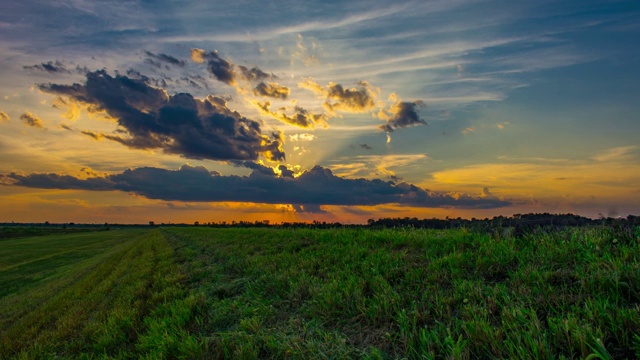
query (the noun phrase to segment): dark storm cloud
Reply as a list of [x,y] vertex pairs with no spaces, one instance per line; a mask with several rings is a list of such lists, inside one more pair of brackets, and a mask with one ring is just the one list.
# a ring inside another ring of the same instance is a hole
[[63,63],[57,60],[55,62],[51,61],[45,63],[28,66],[23,66],[24,69],[31,70],[35,70],[42,71],[50,73],[66,73],[70,75],[71,71],[67,69]]
[[284,160],[281,135],[277,133],[267,136],[262,134],[259,123],[241,116],[238,112],[228,109],[225,100],[214,96],[198,99],[187,93],[168,95],[164,90],[150,86],[142,79],[136,79],[121,75],[111,76],[104,70],[87,73],[85,84],[62,85],[54,84],[40,84],[40,89],[46,92],[67,97],[87,105],[97,111],[104,111],[118,122],[127,137],[101,134],[94,136],[84,133],[95,138],[101,137],[119,142],[131,148],[148,149],[158,148],[168,153],[181,155],[187,158],[221,160],[253,160],[262,155],[271,160]]
[[400,101],[393,105],[392,105],[389,111],[389,117],[386,124],[380,126],[379,128],[388,132],[392,132],[396,129],[398,129],[416,125],[428,125],[425,121],[419,117],[418,108],[424,107],[424,103],[421,101],[408,102]]
[[271,97],[281,99],[285,99],[289,96],[290,90],[288,87],[280,85],[276,83],[271,83],[265,84],[263,81],[254,88],[253,93],[258,96]]
[[42,120],[35,115],[31,113],[27,111],[21,115],[20,119],[24,121],[25,125],[32,127],[39,128],[43,128]]
[[203,167],[194,167],[186,165],[175,171],[149,167],[130,169],[122,173],[100,177],[94,177],[83,180],[69,176],[53,174],[38,174],[22,175],[14,173],[0,176],[0,184],[41,188],[95,190],[99,191],[116,190],[133,193],[152,199],[160,199],[169,201],[212,202],[224,201],[281,204],[297,204],[309,209],[319,209],[319,205],[376,205],[389,203],[421,207],[493,208],[511,205],[507,201],[462,195],[431,192],[407,183],[397,183],[375,179],[347,179],[334,175],[329,169],[317,166],[294,178],[288,169],[279,176],[272,170],[260,164],[244,161],[235,164],[255,169],[247,176],[222,176]]
[[183,67],[187,64],[184,60],[180,60],[172,56],[163,53],[155,54],[149,51],[145,51],[145,53],[150,59],[154,59],[158,61],[166,63],[172,65]]

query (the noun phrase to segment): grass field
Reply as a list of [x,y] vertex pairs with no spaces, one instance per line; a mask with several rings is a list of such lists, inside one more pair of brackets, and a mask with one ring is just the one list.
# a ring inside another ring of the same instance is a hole
[[483,359],[543,359],[550,358],[629,359],[640,358],[640,230],[624,231],[606,228],[536,231],[520,236],[474,233],[464,229],[440,231],[400,229],[389,230],[347,229],[332,230],[255,228],[216,229],[195,226],[190,228],[153,228],[37,236],[0,240],[0,359],[9,358],[205,358],[252,359],[256,358]]

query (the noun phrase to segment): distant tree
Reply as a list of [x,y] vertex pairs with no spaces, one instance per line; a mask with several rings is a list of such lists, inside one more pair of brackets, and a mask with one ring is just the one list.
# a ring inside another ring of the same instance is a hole
[[149,226],[154,226],[155,224],[155,222],[153,221],[149,221]]

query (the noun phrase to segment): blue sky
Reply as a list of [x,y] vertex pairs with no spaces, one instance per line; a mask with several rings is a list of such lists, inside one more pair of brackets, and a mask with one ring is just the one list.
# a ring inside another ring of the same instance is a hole
[[[640,4],[636,1],[499,1],[341,2],[281,1],[277,2],[103,1],[15,1],[0,4],[0,174],[1,221],[33,221],[146,222],[147,216],[165,222],[269,219],[275,222],[320,220],[360,222],[384,216],[480,217],[528,212],[572,212],[588,216],[637,214],[640,197],[639,97],[640,93]],[[222,195],[194,196],[233,179],[247,188],[226,185]],[[344,190],[357,185],[375,192],[366,200]],[[131,175],[154,174],[132,185]],[[299,201],[286,193],[293,188],[300,190]],[[187,184],[179,195],[171,191],[179,184]],[[129,83],[134,89],[120,92]]]

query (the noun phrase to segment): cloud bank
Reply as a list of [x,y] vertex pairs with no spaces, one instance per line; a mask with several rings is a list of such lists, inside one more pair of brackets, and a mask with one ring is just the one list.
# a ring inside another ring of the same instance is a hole
[[396,183],[389,181],[360,179],[348,179],[334,175],[329,169],[316,166],[297,177],[293,177],[293,172],[281,164],[278,169],[279,175],[273,169],[251,161],[235,162],[236,165],[251,168],[252,172],[247,176],[224,176],[201,167],[184,165],[178,170],[169,170],[151,167],[144,167],[127,170],[119,174],[81,179],[66,175],[50,174],[35,174],[23,175],[15,173],[0,176],[0,183],[8,185],[53,189],[71,189],[101,191],[117,190],[137,194],[148,198],[172,201],[207,202],[250,202],[276,204],[295,204],[313,208],[322,205],[375,205],[391,203],[417,207],[492,208],[508,206],[509,202],[494,198],[431,192],[404,182]]

